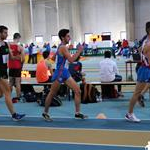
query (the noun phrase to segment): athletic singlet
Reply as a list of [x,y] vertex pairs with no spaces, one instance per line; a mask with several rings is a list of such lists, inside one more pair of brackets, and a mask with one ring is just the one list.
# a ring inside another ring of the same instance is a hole
[[7,43],[5,42],[1,45],[0,46],[0,71],[7,71],[7,66],[9,54],[9,48]]
[[68,78],[69,80],[70,74],[67,67],[66,66],[66,62],[67,58],[66,60],[65,56],[63,56],[59,53],[59,49],[62,44],[60,44],[57,50],[56,55],[56,68],[52,78],[52,82],[56,80],[60,82],[61,83],[65,82]]
[[[21,69],[22,68],[21,61],[22,60],[13,60],[9,59],[9,61],[8,65],[9,69]],[[18,45],[16,44],[10,44],[10,48],[12,51],[13,56],[16,56],[20,54],[20,51],[18,49]]]
[[141,56],[142,64],[145,66],[150,67],[150,65],[148,59],[144,54],[143,52],[144,48],[145,45],[148,40],[148,38],[147,38],[143,41],[142,48]]
[[56,68],[58,70],[63,70],[65,67],[66,61],[67,59],[63,56],[60,54],[59,53],[59,49],[62,45],[61,43],[58,47],[56,54],[57,56],[56,61],[57,59]]

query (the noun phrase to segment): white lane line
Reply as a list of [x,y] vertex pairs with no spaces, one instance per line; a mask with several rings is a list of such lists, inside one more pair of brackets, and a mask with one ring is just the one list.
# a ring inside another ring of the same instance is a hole
[[89,143],[85,143],[71,142],[61,142],[57,141],[59,142],[51,141],[40,141],[32,140],[34,141],[28,140],[21,140],[7,139],[0,139],[1,142],[5,141],[8,142],[25,142],[34,143],[38,143],[53,144],[63,144],[78,145],[87,145],[91,146],[89,145],[98,146],[104,146],[119,147],[128,147],[126,148],[133,147],[138,148],[142,148],[145,146],[141,146],[127,145],[118,145],[112,144],[114,145],[108,144],[101,144]]

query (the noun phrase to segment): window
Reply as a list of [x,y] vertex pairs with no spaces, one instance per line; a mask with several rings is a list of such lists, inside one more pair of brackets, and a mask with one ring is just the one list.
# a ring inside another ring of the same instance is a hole
[[57,35],[53,35],[51,36],[52,40],[52,44],[54,45],[58,45],[60,42],[60,40],[58,36]]
[[106,40],[110,41],[111,39],[111,32],[102,32],[101,38],[102,36],[102,41],[108,41]]
[[35,36],[35,39],[36,43],[43,43],[43,36],[41,35],[37,35],[39,36]]
[[121,31],[120,34],[120,39],[122,40],[127,38],[126,33],[126,31]]
[[93,33],[85,33],[84,36],[84,40],[86,44],[89,44],[90,40],[91,42],[91,35],[92,37]]

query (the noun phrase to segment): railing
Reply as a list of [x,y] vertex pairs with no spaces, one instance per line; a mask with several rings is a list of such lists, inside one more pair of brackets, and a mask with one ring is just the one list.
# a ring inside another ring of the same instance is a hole
[[[111,50],[110,51],[112,50],[112,47],[102,47],[104,48],[100,47],[102,48],[97,48],[96,52],[95,50],[94,52],[92,48],[90,48],[84,49],[83,54],[82,52],[82,56],[103,56],[105,51]],[[69,50],[71,54],[75,54],[77,51],[77,49],[73,49]]]

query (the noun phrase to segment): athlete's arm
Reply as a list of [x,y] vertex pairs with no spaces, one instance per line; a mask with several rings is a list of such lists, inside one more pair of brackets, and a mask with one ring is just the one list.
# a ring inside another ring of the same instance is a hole
[[66,59],[67,57],[67,60],[71,63],[72,63],[79,57],[83,50],[83,46],[80,45],[78,48],[78,50],[72,57],[70,54],[67,48],[63,46],[61,48],[60,46],[59,52],[65,56]]
[[21,54],[21,63],[24,63],[25,59],[24,48],[21,46],[19,46],[19,50]]
[[150,65],[150,42],[148,42],[145,47],[144,49],[144,53],[145,53],[148,59]]
[[48,59],[47,61],[46,59],[46,64],[48,68],[48,70],[50,71],[51,77],[53,74],[53,69],[51,64]]
[[58,52],[54,53],[54,54],[51,59],[54,61],[55,61],[56,57],[56,53]]
[[53,71],[52,67],[50,68],[49,69],[51,76],[53,76]]

